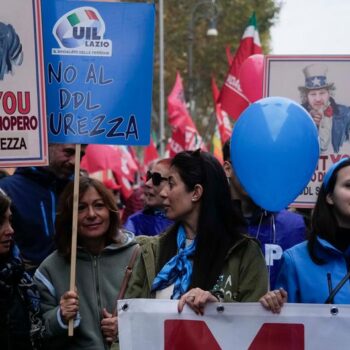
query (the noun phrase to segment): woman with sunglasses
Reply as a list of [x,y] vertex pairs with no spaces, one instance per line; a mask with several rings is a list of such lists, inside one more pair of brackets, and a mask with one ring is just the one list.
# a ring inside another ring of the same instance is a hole
[[129,231],[134,233],[136,236],[141,235],[154,236],[165,231],[173,222],[166,217],[163,205],[163,199],[159,194],[168,181],[168,175],[171,159],[169,158],[165,158],[157,161],[149,171],[147,171],[145,184],[144,188],[145,206],[143,210],[137,212],[129,217],[125,223],[124,228]]
[[349,271],[350,255],[350,158],[344,158],[332,166],[325,175],[311,219],[311,232],[308,240],[285,251],[282,258],[282,266],[275,285],[281,288],[268,293],[260,300],[263,306],[275,313],[279,313],[285,301],[296,303],[327,303],[350,304],[350,275]]
[[198,150],[178,153],[172,160],[167,182],[161,193],[168,218],[176,222],[166,233],[156,237],[142,239],[142,255],[135,268],[126,294],[127,298],[158,298],[179,299],[179,312],[186,303],[197,313],[203,314],[205,302],[222,300],[227,301],[257,301],[267,290],[268,277],[265,262],[259,246],[254,240],[240,234],[238,224],[240,220],[233,215],[229,188],[223,168],[215,158],[208,153]]

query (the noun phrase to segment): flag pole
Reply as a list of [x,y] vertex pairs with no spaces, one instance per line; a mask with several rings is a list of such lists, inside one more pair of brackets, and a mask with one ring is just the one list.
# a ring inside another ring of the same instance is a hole
[[[74,178],[73,201],[72,229],[71,252],[70,277],[70,291],[74,291],[76,282],[76,263],[77,241],[77,227],[78,219],[77,215],[78,211],[79,193],[80,164],[81,145],[76,143],[75,150],[75,159]],[[68,325],[68,336],[74,336],[74,320],[70,318]]]
[[165,145],[164,146],[165,138],[165,133],[164,128],[165,118],[164,107],[165,103],[164,88],[164,15],[163,0],[159,0],[159,114],[160,118],[159,133],[160,155],[162,157],[164,157]]

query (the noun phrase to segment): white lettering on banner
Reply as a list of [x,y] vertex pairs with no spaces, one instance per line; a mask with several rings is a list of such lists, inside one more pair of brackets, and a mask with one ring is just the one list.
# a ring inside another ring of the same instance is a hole
[[226,85],[230,87],[238,90],[241,91],[240,83],[238,79],[234,76],[231,74],[229,74],[227,80],[226,79],[225,85]]
[[125,158],[122,158],[121,161],[122,165],[121,163],[121,169],[123,173],[123,174],[128,175],[130,174],[130,171],[128,165],[129,159]]
[[282,256],[283,252],[282,248],[278,245],[274,244],[265,244],[265,257],[266,265],[269,266],[273,266],[274,264],[274,260],[280,260]]
[[327,350],[331,349],[344,350],[349,348],[348,331],[350,327],[350,305],[286,304],[279,315],[265,310],[259,303],[223,303],[224,310],[220,312],[216,309],[219,303],[210,303],[206,306],[204,316],[198,316],[186,306],[180,315],[177,311],[177,300],[131,299],[118,301],[118,317],[120,348],[131,350],[156,350],[160,349],[169,350],[205,349],[207,350],[232,349],[234,344],[234,350],[269,350],[274,349],[295,350]]
[[175,153],[178,153],[184,150],[184,148],[177,142],[172,138],[170,138],[168,142],[169,142],[170,149]]
[[[225,292],[226,296],[231,299],[232,297],[232,292],[230,291],[232,284],[232,278],[230,274],[227,278],[225,283],[223,292]],[[228,285],[228,289],[227,287]]]

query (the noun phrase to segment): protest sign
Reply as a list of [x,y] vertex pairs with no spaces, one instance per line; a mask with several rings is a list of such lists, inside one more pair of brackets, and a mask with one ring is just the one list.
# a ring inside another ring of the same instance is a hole
[[131,299],[118,301],[118,307],[119,337],[121,349],[136,350],[142,349],[154,350],[158,349],[173,350],[201,349],[212,350],[224,349],[247,350],[272,350],[276,349],[293,350],[309,350],[348,349],[348,331],[350,324],[350,306],[345,305],[287,304],[283,307],[281,314],[274,314],[264,309],[259,303],[211,303],[206,306],[204,316],[198,316],[187,306],[180,315],[177,311],[177,301],[169,300]]
[[56,0],[54,7],[51,1],[42,1],[42,12],[44,31],[48,129],[49,141],[61,143],[149,145],[150,131],[153,63],[154,20],[155,11],[154,4],[138,3],[115,3],[105,2]]
[[309,113],[315,122],[318,129],[320,148],[320,155],[317,167],[309,182],[291,206],[303,208],[310,208],[314,206],[325,174],[330,166],[341,159],[350,156],[350,99],[348,93],[348,82],[350,75],[350,56],[294,56],[268,55],[265,60],[264,96],[281,96],[290,98],[301,104]]
[[[51,143],[76,143],[76,147],[73,214],[70,283],[70,290],[74,290],[76,273],[77,211],[79,192],[79,157],[81,144],[138,145],[148,145],[150,136],[153,60],[154,23],[155,9],[154,4],[138,3],[116,3],[92,1],[77,1],[55,0],[53,6],[52,1],[42,1],[42,12],[44,33],[48,136]],[[73,336],[73,320],[69,324],[69,335]]]
[[[46,117],[43,66],[43,48],[41,32],[40,0],[3,0],[1,4],[0,25],[0,161],[1,167],[10,167],[47,165],[48,161]],[[21,14],[25,14],[26,18],[24,21]]]

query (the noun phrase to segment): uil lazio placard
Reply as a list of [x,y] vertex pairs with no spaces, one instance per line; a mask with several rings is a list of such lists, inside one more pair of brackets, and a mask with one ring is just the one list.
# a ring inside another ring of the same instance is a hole
[[42,13],[44,30],[46,87],[47,99],[47,117],[49,142],[68,143],[146,145],[149,143],[150,131],[152,87],[154,24],[154,4],[136,3],[114,3],[83,1],[73,1],[55,0],[55,7],[51,1],[42,1]]

